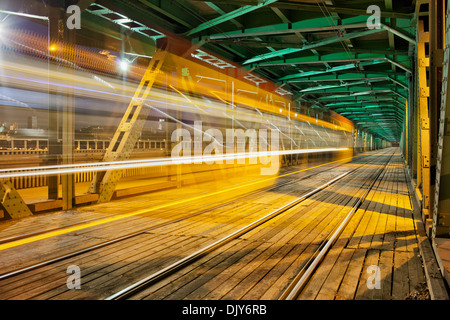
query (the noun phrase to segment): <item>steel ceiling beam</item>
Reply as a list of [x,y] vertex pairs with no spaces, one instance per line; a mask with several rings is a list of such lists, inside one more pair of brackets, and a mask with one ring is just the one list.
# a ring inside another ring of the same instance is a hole
[[[363,8],[365,9],[350,7],[330,6],[323,3],[322,7],[326,8],[324,9],[315,4],[308,4],[302,3],[295,1],[279,1],[270,5],[282,9],[302,11],[321,12],[322,14],[322,10],[325,10],[329,12],[341,14],[356,15],[363,15],[367,16],[373,14],[367,12],[367,8]],[[382,10],[380,13],[381,17],[388,18],[394,18],[407,19],[409,20],[414,17],[412,12],[400,12],[396,11]],[[209,1],[215,3],[227,4],[239,6],[246,5],[254,5],[258,3],[258,0],[207,0]],[[193,0],[204,2],[205,0]]]
[[342,41],[374,34],[383,31],[383,29],[374,29],[358,32],[354,32],[346,34],[342,36],[331,37],[327,39],[321,40],[305,45],[301,48],[289,48],[276,51],[259,55],[258,55],[243,62],[244,65],[263,60],[271,58],[276,57],[282,56],[301,51],[307,50],[312,48],[316,48],[330,44]]
[[250,5],[246,5],[235,10],[229,12],[213,19],[205,22],[192,29],[185,34],[186,36],[190,36],[199,32],[210,28],[222,23],[243,15],[250,12],[266,6],[275,2],[279,0],[263,0]]

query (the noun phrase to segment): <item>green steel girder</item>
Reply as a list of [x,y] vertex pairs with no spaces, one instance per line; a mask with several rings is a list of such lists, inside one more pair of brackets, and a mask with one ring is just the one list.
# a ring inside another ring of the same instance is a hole
[[394,98],[391,94],[391,96],[387,95],[371,96],[354,96],[334,95],[336,96],[324,97],[316,98],[317,100],[322,102],[327,101],[376,101],[390,101]]
[[340,93],[343,92],[343,93],[354,92],[363,92],[368,90],[369,89],[374,91],[385,90],[393,90],[399,93],[403,93],[406,89],[402,87],[399,89],[397,84],[393,83],[389,83],[379,84],[379,83],[372,86],[370,88],[366,86],[353,85],[334,88],[324,89],[315,91],[314,94]]
[[396,91],[391,89],[381,90],[373,90],[367,87],[366,91],[352,92],[348,92],[348,94],[340,94],[323,96],[316,98],[319,100],[326,100],[332,98],[336,98],[338,99],[351,97],[360,98],[364,100],[372,98],[374,96],[376,96],[376,98],[381,97],[386,97],[392,94],[404,99],[407,100],[407,97]]
[[192,29],[185,34],[186,36],[190,36],[206,29],[208,29],[224,22],[235,18],[250,12],[266,6],[275,2],[279,0],[263,0],[251,5],[246,5],[235,10],[219,16],[211,20],[205,22]]
[[301,48],[289,48],[258,55],[243,62],[244,65],[259,61],[290,54],[306,50],[313,48],[319,48],[319,47],[351,39],[365,36],[381,32],[384,29],[373,29],[369,30],[354,32],[343,35],[329,38],[305,45]]
[[388,75],[381,75],[381,77],[379,73],[369,72],[371,73],[359,73],[355,72],[353,73],[350,72],[341,74],[324,75],[310,76],[305,79],[301,80],[289,80],[284,82],[289,83],[305,83],[331,81],[365,81],[369,82],[382,79],[382,80],[387,81],[395,80],[400,82],[403,80],[406,85],[406,75],[403,73],[392,73]]
[[335,110],[339,108],[345,108],[350,107],[361,106],[358,108],[367,109],[373,109],[383,107],[393,107],[401,110],[404,114],[406,107],[405,103],[402,103],[396,100],[390,99],[388,100],[379,102],[379,101],[351,102],[346,102],[330,103],[323,105],[326,107],[330,109]]
[[[262,62],[250,65],[253,67],[261,68],[280,67],[292,66],[301,65],[314,65],[318,64],[341,63],[359,63],[359,62],[376,60],[388,58],[385,54],[361,53],[355,53],[344,52],[340,53],[323,54],[319,56],[314,55],[312,56],[298,57],[287,59],[278,60],[269,62]],[[396,56],[406,56],[408,55],[403,53]]]
[[[391,0],[379,1],[382,16],[381,29],[367,30],[367,7],[373,3],[369,0],[347,1],[335,0],[320,4],[281,0],[209,0],[200,5],[194,0],[137,0],[132,2],[125,0],[97,0],[99,4],[113,11],[122,13],[132,19],[136,32],[161,31],[158,27],[183,35],[194,43],[233,61],[243,64],[254,72],[273,80],[292,93],[295,100],[319,102],[323,108],[331,109],[352,119],[357,126],[364,125],[373,133],[385,138],[398,139],[400,123],[405,114],[406,89],[410,90],[408,77],[412,70],[409,48],[415,44],[415,28],[411,21],[414,16],[413,0],[406,0],[394,6]],[[372,117],[369,124],[363,124],[365,120],[357,115]],[[113,23],[123,24],[127,27],[127,22],[111,19]],[[328,16],[324,17],[322,10],[328,10]],[[397,10],[401,5],[404,11]],[[379,115],[374,120],[373,114]]]
[[316,75],[336,72],[346,70],[357,68],[358,68],[358,66],[364,67],[362,66],[368,66],[375,65],[388,62],[385,60],[387,59],[378,59],[374,60],[357,63],[356,65],[355,63],[338,66],[333,67],[326,69],[328,70],[303,72],[287,75],[278,79],[278,82],[281,82],[287,80],[295,79],[312,76]]
[[340,29],[366,28],[367,17],[362,15],[358,21],[353,18],[351,23],[347,23],[348,19],[341,19],[334,17],[325,17],[303,20],[292,23],[287,23],[257,27],[245,29],[235,30],[214,34],[208,36],[209,41],[225,39],[233,39],[254,37],[284,35],[294,34],[297,32],[303,33],[307,32],[330,31],[334,31]]
[[[290,24],[283,24],[246,29],[235,30],[206,36],[207,41],[215,41],[266,36],[279,36],[293,34],[297,32],[303,33],[308,32],[313,32],[334,31],[344,29],[367,29],[367,17],[361,16],[360,21],[353,21],[356,19],[352,19],[352,23],[347,24],[347,19],[336,19],[336,17],[328,17],[305,20]],[[407,32],[403,30],[399,30],[387,24],[381,24],[382,29],[407,41],[415,45],[415,39]]]
[[[357,15],[371,15],[372,13],[367,13],[367,7],[371,4],[373,4],[373,1],[366,1],[367,5],[363,8],[335,6],[329,6],[324,2],[320,7],[315,4],[310,4],[302,3],[295,1],[279,1],[269,5],[272,7],[276,7],[282,9],[305,11],[309,11],[314,12],[323,13],[323,9],[328,12],[340,14]],[[403,12],[388,10],[381,10],[380,15],[384,18],[392,18],[405,19],[412,20],[414,11],[408,12]],[[207,0],[208,1],[215,3],[227,4],[239,6],[246,5],[255,5],[260,1],[256,0]],[[204,2],[205,0],[194,0]]]
[[328,68],[327,70],[303,72],[287,75],[279,79],[278,78],[278,82],[282,81],[295,79],[312,76],[321,74],[332,73],[352,69],[356,69],[360,67],[364,67],[369,66],[385,63],[390,63],[400,67],[406,71],[412,73],[411,69],[405,66],[398,62],[393,61],[392,59],[386,58],[381,59],[376,59],[368,61],[364,61],[359,63],[354,63]]
[[[330,91],[333,89],[350,87],[358,85],[370,83],[371,84],[375,82],[379,82],[392,81],[388,78],[371,78],[373,79],[363,81],[349,82],[340,83],[339,85],[321,85],[313,87],[309,87],[304,89],[299,90],[299,93],[305,93],[318,92],[316,91],[323,92],[324,90],[328,90]],[[348,91],[350,90],[346,90],[344,91]]]

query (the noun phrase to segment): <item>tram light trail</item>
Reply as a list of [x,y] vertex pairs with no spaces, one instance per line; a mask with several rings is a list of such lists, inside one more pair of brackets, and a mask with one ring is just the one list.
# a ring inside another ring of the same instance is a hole
[[[118,170],[134,168],[188,164],[199,162],[222,162],[228,160],[248,159],[249,158],[275,157],[284,155],[303,154],[345,151],[350,150],[347,148],[321,148],[319,149],[305,149],[295,150],[275,151],[228,154],[205,156],[192,156],[169,158],[134,160],[110,162],[87,163],[70,165],[48,166],[28,168],[19,168],[4,170],[0,170],[0,179],[8,179],[8,178],[44,175],[51,175],[84,172],[102,171],[109,170]],[[30,170],[27,172],[21,172],[19,171]]]

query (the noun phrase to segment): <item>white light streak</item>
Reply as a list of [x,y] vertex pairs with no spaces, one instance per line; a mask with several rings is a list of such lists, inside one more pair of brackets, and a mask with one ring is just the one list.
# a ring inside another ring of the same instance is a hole
[[[174,165],[198,162],[210,162],[233,159],[238,159],[260,157],[288,155],[291,154],[300,154],[345,151],[349,148],[320,148],[318,149],[310,149],[292,150],[278,151],[256,152],[228,154],[205,156],[176,157],[166,158],[145,159],[124,161],[75,164],[71,165],[48,166],[28,168],[19,168],[4,170],[0,170],[0,179],[45,175],[51,175],[72,173],[100,171],[146,167]],[[19,172],[17,171],[31,170],[27,172]]]

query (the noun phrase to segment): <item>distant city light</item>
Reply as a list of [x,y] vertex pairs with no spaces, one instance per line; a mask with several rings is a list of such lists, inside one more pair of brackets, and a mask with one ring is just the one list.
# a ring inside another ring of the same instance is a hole
[[127,71],[129,66],[129,63],[126,61],[121,61],[120,63],[120,67],[122,71]]

